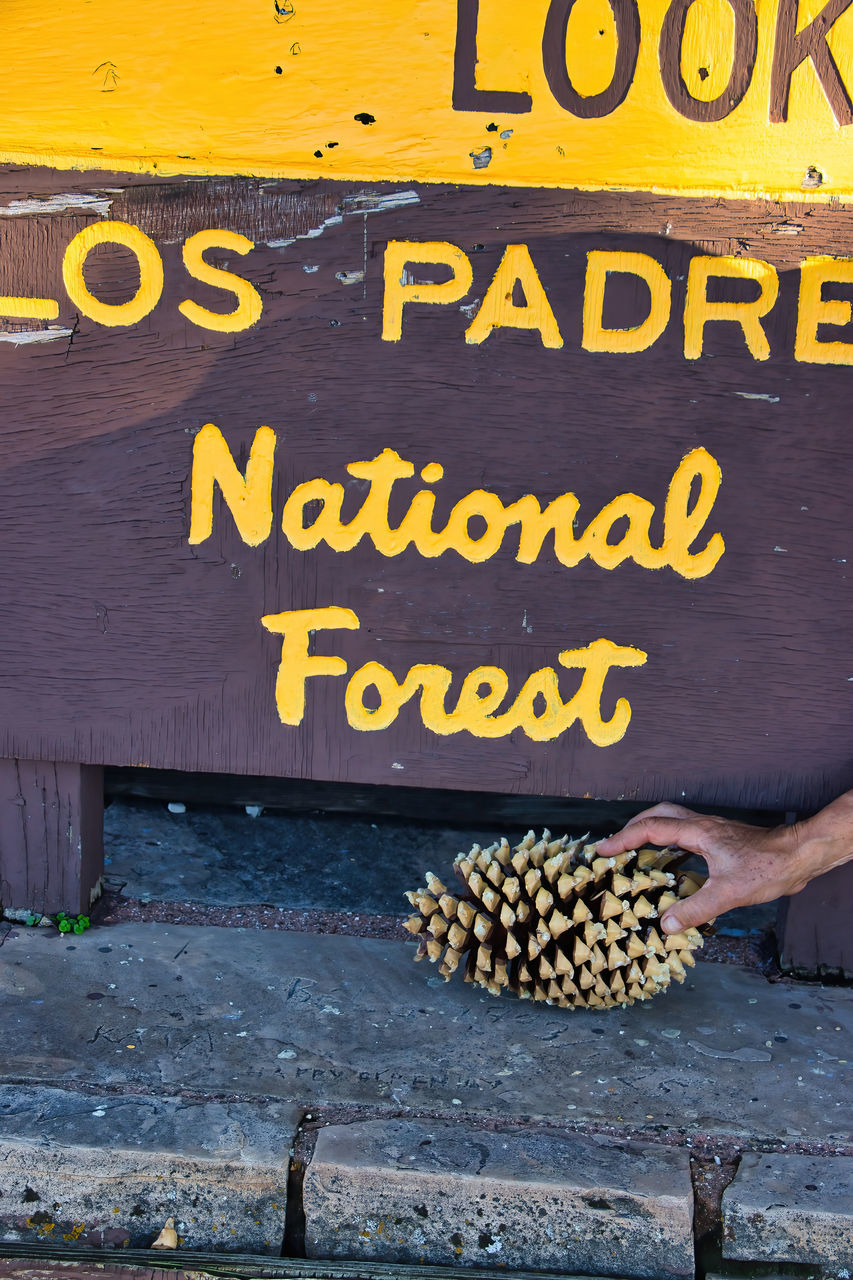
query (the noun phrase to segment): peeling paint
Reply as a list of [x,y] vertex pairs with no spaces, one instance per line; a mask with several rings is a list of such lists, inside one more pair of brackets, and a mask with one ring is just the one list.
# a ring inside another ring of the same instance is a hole
[[789,220],[784,220],[777,222],[764,224],[758,228],[759,231],[773,234],[794,236],[799,235],[803,232],[804,228],[802,224],[792,222]]
[[342,224],[344,217],[340,214],[336,214],[327,218],[318,226],[310,229],[293,237],[280,239],[270,239],[265,242],[268,248],[275,249],[282,249],[291,245],[302,239],[313,239],[319,237],[329,227]]
[[364,215],[383,212],[393,209],[420,203],[420,196],[416,191],[408,190],[382,195],[375,193],[364,192],[345,197],[341,205],[341,211],[327,218],[318,226],[291,238],[272,239],[265,242],[270,249],[283,249],[293,244],[300,239],[313,239],[321,236],[328,227],[341,225],[345,215]]
[[0,332],[0,342],[6,342],[15,345],[20,345],[44,343],[60,339],[69,339],[73,333],[72,329],[61,327],[55,327],[43,330],[35,330],[11,333],[12,332]]
[[781,400],[779,396],[775,396],[765,393],[753,393],[741,391],[737,391],[732,394],[748,400],[763,401],[770,403],[777,403]]
[[393,192],[383,195],[366,192],[346,197],[343,202],[344,213],[364,213],[383,212],[395,208],[409,206],[420,203],[420,195],[413,189],[399,192]]
[[100,197],[84,193],[54,194],[46,198],[34,198],[22,200],[13,200],[7,205],[0,205],[0,217],[11,217],[78,212],[85,212],[106,216],[110,211],[113,202],[111,198]]

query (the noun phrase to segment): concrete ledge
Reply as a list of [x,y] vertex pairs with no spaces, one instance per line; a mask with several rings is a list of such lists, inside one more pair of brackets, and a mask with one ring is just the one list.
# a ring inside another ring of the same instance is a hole
[[736,1177],[723,1194],[723,1255],[727,1258],[762,1262],[782,1261],[813,1264],[834,1268],[853,1268],[853,1158],[804,1156],[748,1152],[743,1155]]
[[92,1096],[54,1088],[0,1086],[0,1240],[141,1247],[149,1246],[168,1217],[173,1217],[181,1243],[185,1248],[279,1254],[283,1242],[289,1153],[300,1114],[296,1108],[275,1102],[262,1107],[134,1096]]
[[474,1126],[440,1122],[373,1121],[323,1129],[304,1181],[307,1256],[311,1257],[506,1268],[633,1277],[692,1277],[694,1273],[692,1226],[692,1188],[687,1154],[667,1148],[635,1147],[569,1133],[494,1133]]
[[445,984],[430,964],[412,964],[409,945],[333,935],[131,923],[91,930],[69,942],[52,930],[14,928],[0,949],[0,988],[3,1004],[1,1078],[74,1088],[81,1083],[175,1094],[183,1090],[285,1100],[309,1109],[341,1105],[457,1115],[463,1110],[499,1120],[517,1118],[579,1125],[609,1116],[654,1136],[664,1130],[739,1138],[744,1146],[797,1140],[849,1144],[853,1066],[846,1048],[853,1038],[853,989],[775,983],[733,966],[698,962],[686,984],[637,1007],[577,1013],[486,993],[459,980]]

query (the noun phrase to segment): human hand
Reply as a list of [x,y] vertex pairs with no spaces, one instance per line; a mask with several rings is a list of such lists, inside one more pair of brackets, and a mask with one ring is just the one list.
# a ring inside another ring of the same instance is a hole
[[706,923],[724,912],[740,906],[764,902],[798,892],[812,876],[827,868],[810,868],[804,852],[804,824],[789,827],[761,828],[715,816],[700,815],[680,805],[661,803],[637,815],[618,833],[597,843],[599,856],[610,857],[630,849],[637,849],[648,843],[663,846],[671,845],[702,856],[708,865],[709,876],[704,886],[691,896],[681,899],[663,915],[661,925],[665,933],[673,933]]

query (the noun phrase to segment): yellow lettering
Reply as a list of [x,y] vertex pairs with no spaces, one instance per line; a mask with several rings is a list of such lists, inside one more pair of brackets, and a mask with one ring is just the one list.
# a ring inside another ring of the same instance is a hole
[[[64,254],[62,266],[63,281],[70,300],[84,315],[102,325],[111,327],[136,324],[150,313],[159,301],[163,287],[164,277],[162,260],[154,242],[134,225],[108,220],[89,224],[73,237]],[[84,277],[84,264],[91,250],[98,245],[107,243],[122,245],[136,255],[140,276],[139,288],[133,298],[122,304],[108,304],[97,299],[89,290]]]
[[[687,359],[696,359],[702,355],[704,327],[709,321],[733,321],[741,326],[748,349],[755,360],[766,360],[770,354],[769,344],[760,319],[771,310],[777,299],[779,286],[778,275],[774,267],[758,259],[728,256],[712,257],[696,256],[690,261],[684,317],[684,354]],[[712,277],[753,280],[759,285],[759,296],[751,302],[710,302],[707,297],[707,282]]]
[[364,534],[369,536],[377,550],[387,556],[399,555],[408,543],[400,528],[392,530],[389,526],[389,515],[388,508],[392,490],[397,480],[411,477],[414,473],[414,465],[402,459],[394,450],[386,448],[375,459],[348,464],[346,469],[353,477],[370,480],[370,488],[361,507],[351,522],[342,526],[349,546],[355,546]]
[[802,263],[794,357],[797,361],[824,364],[853,365],[853,344],[839,341],[823,342],[817,338],[817,325],[826,324],[841,326],[849,323],[853,314],[850,302],[842,299],[823,299],[822,292],[824,284],[834,282],[849,284],[853,281],[853,258],[836,259],[826,255],[807,259]]
[[[402,334],[403,305],[416,302],[444,305],[461,300],[470,289],[473,279],[473,273],[470,261],[465,253],[455,245],[445,242],[388,241],[384,259],[384,290],[382,339],[388,341],[400,341]],[[448,266],[452,273],[449,280],[438,283],[420,283],[406,280],[406,266],[411,263],[422,263]]]
[[[669,277],[657,261],[645,254],[625,251],[593,251],[588,252],[586,279],[584,292],[582,345],[585,350],[604,353],[634,353],[646,350],[662,335],[669,321],[671,309],[671,283]],[[614,273],[633,275],[643,280],[649,289],[650,297],[649,315],[640,324],[632,328],[610,329],[603,328],[603,310],[607,276]]]
[[0,316],[27,319],[47,320],[56,319],[59,314],[59,306],[57,301],[53,299],[35,298],[28,298],[16,296],[1,296],[0,301]]
[[[343,484],[329,482],[321,477],[299,484],[292,492],[283,507],[282,529],[291,545],[298,550],[314,549],[322,540],[337,550],[348,550],[352,548],[343,536],[340,515],[344,494]],[[306,527],[304,519],[304,508],[312,502],[320,502],[323,506]]]
[[219,247],[243,256],[254,247],[254,242],[241,234],[226,230],[211,229],[198,232],[187,239],[182,250],[184,264],[189,274],[203,283],[222,288],[236,296],[238,304],[235,310],[227,313],[213,312],[189,299],[180,303],[178,309],[191,323],[209,330],[230,333],[246,330],[258,321],[262,312],[262,300],[256,289],[247,281],[224,269],[213,266],[205,261],[203,255],[206,250]]
[[[567,716],[567,708],[561,698],[557,673],[550,667],[541,669],[529,675],[507,715],[501,718],[510,721],[505,732],[510,732],[516,725],[522,729],[528,737],[535,741],[549,741],[560,735],[572,722]],[[543,710],[537,714],[536,703],[541,697],[543,705]]]
[[255,433],[244,477],[241,473],[220,430],[211,422],[201,428],[194,440],[191,485],[191,520],[188,541],[192,546],[205,541],[212,533],[214,484],[219,484],[224,501],[232,513],[240,537],[248,546],[256,546],[268,537],[272,523],[271,493],[276,435],[270,427],[261,425]]
[[[617,497],[604,507],[589,524],[580,541],[582,554],[588,554],[594,563],[605,569],[612,569],[630,557],[641,567],[655,569],[668,561],[650,546],[650,524],[655,508],[651,503],[631,492]],[[608,542],[609,536],[614,526],[623,520],[627,520],[627,529],[617,543]]]
[[346,674],[347,666],[345,659],[335,656],[314,656],[309,654],[310,635],[315,631],[333,629],[358,630],[360,625],[357,615],[351,609],[335,606],[329,606],[264,615],[260,622],[269,632],[283,635],[282,653],[275,684],[276,705],[281,722],[288,725],[299,725],[303,720],[305,709],[305,683],[308,678],[322,675],[335,676]]
[[423,723],[427,729],[439,735],[446,736],[456,731],[445,707],[445,701],[452,679],[452,673],[445,667],[435,664],[416,664],[409,672],[403,685],[413,693],[421,687],[420,714]]
[[[561,698],[557,672],[549,666],[531,673],[506,713],[495,714],[508,693],[509,681],[502,667],[478,666],[465,676],[454,711],[448,712],[445,706],[453,675],[448,668],[435,664],[414,664],[401,683],[386,667],[374,661],[355,671],[346,688],[345,706],[348,725],[361,732],[387,729],[396,719],[401,707],[420,691],[420,717],[424,727],[441,737],[464,731],[479,739],[503,738],[519,728],[534,741],[552,741],[578,721],[595,746],[608,746],[623,738],[631,718],[631,703],[620,697],[609,720],[603,720],[601,706],[604,682],[611,668],[645,665],[647,653],[600,638],[582,649],[562,651],[558,659],[563,668],[584,670],[578,690],[566,704]],[[378,692],[379,705],[372,709],[365,705],[365,693],[372,687]],[[343,662],[339,659],[321,659],[325,662]],[[309,674],[324,674],[317,668]],[[340,666],[331,674],[341,674]]]
[[566,650],[558,654],[558,662],[567,669],[583,668],[584,672],[579,689],[566,707],[572,718],[569,722],[579,721],[589,739],[597,746],[608,746],[620,740],[625,735],[633,711],[627,699],[620,697],[616,703],[613,716],[605,722],[601,715],[601,701],[604,681],[611,667],[633,667],[645,665],[648,654],[631,646],[619,646],[602,637],[582,649]]
[[[451,550],[470,563],[481,563],[493,557],[501,547],[508,527],[520,525],[517,562],[528,564],[537,561],[548,533],[554,534],[554,553],[559,563],[571,568],[587,557],[608,571],[629,560],[652,571],[668,566],[688,579],[707,575],[715,567],[725,548],[721,534],[714,533],[703,550],[693,553],[689,550],[710,516],[722,478],[718,463],[705,449],[696,448],[682,460],[670,483],[664,511],[664,538],[660,547],[652,547],[650,529],[656,506],[632,492],[618,495],[595,515],[579,538],[574,531],[580,504],[575,493],[560,494],[543,509],[535,495],[528,494],[505,506],[496,494],[478,488],[456,502],[443,530],[432,528],[436,494],[423,488],[415,494],[398,526],[389,526],[389,504],[395,483],[414,476],[414,465],[387,448],[374,459],[347,464],[347,471],[356,478],[369,480],[370,488],[354,518],[344,524],[340,519],[345,486],[317,478],[296,486],[284,505],[282,528],[292,546],[299,550],[310,550],[322,542],[339,552],[352,550],[366,536],[383,556],[396,557],[412,544],[424,558],[435,558]],[[422,478],[434,484],[444,473],[439,463],[428,463],[421,471]],[[316,501],[323,506],[305,527],[305,507]],[[691,489],[696,480],[700,481],[696,501],[690,506]],[[470,521],[483,520],[483,531],[471,530]],[[615,541],[613,535],[623,521],[626,527]]]
[[[353,477],[370,481],[368,493],[352,520],[342,524],[341,511],[344,495],[344,487],[319,478],[300,484],[292,493],[285,504],[281,526],[292,545],[301,550],[310,549],[322,541],[337,551],[351,551],[365,535],[369,537],[377,549],[386,556],[395,556],[403,551],[411,539],[411,530],[402,524],[393,530],[389,525],[389,504],[393,487],[398,479],[409,478],[414,474],[414,467],[391,449],[386,449],[374,459],[348,464],[346,469]],[[304,508],[309,502],[322,501],[322,509],[306,529],[304,525]]]
[[[509,327],[524,330],[539,330],[544,347],[561,349],[563,341],[554,315],[526,245],[508,245],[479,309],[465,335],[465,343],[478,344],[484,341],[495,328]],[[520,284],[525,300],[523,306],[516,306],[512,300],[516,284]]]
[[[482,490],[474,490],[454,505],[447,524],[438,537],[443,549],[453,549],[468,562],[479,563],[491,558],[501,546],[507,523],[505,507],[494,493]],[[479,516],[487,526],[479,537],[472,537],[468,527],[471,519]]]
[[431,521],[434,511],[436,494],[426,490],[419,490],[415,495],[397,531],[402,548],[412,543],[423,558],[434,558],[442,554],[448,549],[443,531],[437,532],[433,530]]
[[[369,662],[355,671],[348,683],[345,695],[345,707],[348,724],[359,731],[370,731],[386,729],[395,719],[400,709],[417,690],[419,684],[410,682],[411,672],[401,686],[391,672],[378,662]],[[370,687],[375,688],[379,698],[379,706],[372,709],[364,705],[364,695]]]
[[[725,550],[724,539],[719,532],[713,534],[702,551],[692,554],[689,548],[702,530],[712,510],[722,479],[722,472],[715,458],[703,448],[699,447],[687,454],[677,468],[668,490],[664,513],[664,537],[662,547],[662,563],[667,563],[684,578],[692,579],[707,576],[715,567]],[[699,488],[693,507],[688,507],[695,478],[700,480]]]
[[[504,717],[495,718],[494,713],[508,693],[509,683],[508,677],[501,667],[494,666],[479,666],[465,676],[454,712],[448,718],[452,727],[450,731],[466,729],[475,736],[483,738],[496,738],[510,732],[503,723]],[[485,684],[487,692],[479,692]]]
[[559,562],[567,567],[574,567],[586,554],[574,537],[573,525],[579,509],[579,502],[575,494],[564,494],[551,501],[543,512],[537,498],[533,495],[526,495],[506,508],[507,523],[521,523],[519,549],[516,558],[518,562],[528,564],[535,562],[539,555],[546,535],[553,530],[555,555]]

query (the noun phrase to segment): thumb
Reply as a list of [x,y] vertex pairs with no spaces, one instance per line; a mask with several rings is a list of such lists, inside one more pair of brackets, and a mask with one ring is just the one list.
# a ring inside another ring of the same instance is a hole
[[665,933],[675,933],[707,923],[716,917],[733,908],[740,905],[736,897],[726,885],[712,877],[695,893],[673,905],[662,917],[661,924]]

